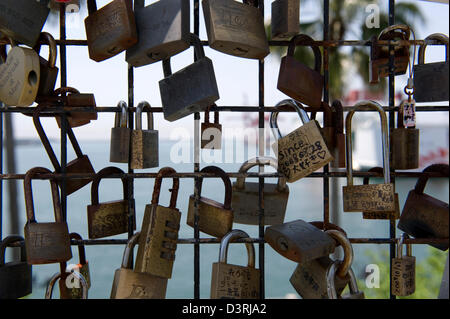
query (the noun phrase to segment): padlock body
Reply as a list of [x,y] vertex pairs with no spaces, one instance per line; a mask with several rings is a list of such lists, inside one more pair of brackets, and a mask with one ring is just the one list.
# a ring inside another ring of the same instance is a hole
[[0,299],[17,299],[25,296],[31,294],[32,290],[32,265],[27,263],[26,261],[15,261],[7,263],[0,267]]
[[[234,223],[253,225],[259,225],[259,183],[246,182],[243,189],[237,187],[236,183],[233,183],[232,196],[232,206],[234,214]],[[264,183],[264,225],[273,225],[282,224],[284,221],[289,194],[289,188],[287,187],[283,190],[279,190],[276,184]]]
[[141,169],[157,167],[159,166],[159,135],[157,130],[133,130],[131,134],[131,157],[130,164],[132,169]]
[[204,149],[208,149],[217,150],[221,149],[222,143],[222,125],[217,123],[201,123],[201,148]]
[[383,220],[394,219],[399,219],[400,217],[400,211],[399,198],[398,193],[394,193],[395,206],[395,210],[393,211],[363,211],[363,219],[379,219]]
[[[95,171],[87,155],[84,155],[81,157],[73,160],[68,163],[67,162],[66,171],[67,174],[90,174],[94,175]],[[80,189],[91,182],[93,178],[83,178],[79,179],[66,179],[66,194],[69,195]],[[59,187],[62,187],[63,180],[58,180]]]
[[391,132],[392,154],[392,168],[401,170],[406,169],[414,169],[419,167],[419,159],[420,155],[419,150],[419,130],[412,128],[394,128]]
[[294,36],[300,33],[300,0],[274,0],[271,5],[271,26],[272,40],[288,40]]
[[270,53],[267,39],[265,31],[263,17],[259,8],[232,0],[203,0],[202,5],[209,44],[210,47],[221,52],[242,58],[257,59],[262,59]]
[[[129,204],[127,200],[120,200],[118,201],[113,201],[105,203],[100,203],[96,205],[91,204],[87,206],[88,226],[89,239],[103,238],[116,235],[126,233],[128,232]],[[133,229],[135,229],[135,219],[133,225]]]
[[344,212],[353,212],[372,211],[376,212],[381,211],[385,211],[390,212],[395,211],[395,203],[394,186],[391,182],[390,184],[375,184],[365,185],[343,186],[343,208]]
[[[93,110],[96,106],[95,96],[92,94],[79,93],[81,94],[70,94],[66,97],[67,105],[64,106],[73,107],[91,107]],[[67,119],[71,128],[82,126],[88,124],[92,120],[97,120],[98,116],[97,111],[93,112],[71,112]],[[55,117],[59,128],[61,126],[61,117]]]
[[[375,84],[379,83],[379,78],[384,78],[389,76],[389,58],[381,58],[379,59],[371,60],[369,63],[369,76],[371,84]],[[395,57],[394,68],[394,76],[405,74],[409,63],[409,55],[407,56]]]
[[115,272],[110,298],[113,299],[165,299],[166,293],[168,279],[155,276],[144,273],[135,272],[131,269],[119,268]]
[[239,266],[220,262],[213,263],[212,270],[211,288],[210,297],[212,299],[258,299],[260,296],[260,270],[250,267]]
[[392,276],[391,280],[392,288],[392,294],[398,296],[407,296],[413,294],[415,291],[415,272],[416,258],[413,256],[403,256],[400,258],[392,258]]
[[128,163],[129,159],[130,144],[131,134],[131,129],[124,127],[113,127],[111,130],[110,154],[110,162],[121,163]]
[[437,62],[435,63],[419,64],[414,66],[414,100],[417,102],[428,102],[449,101],[449,62]]
[[48,61],[41,57],[39,57],[40,65],[40,78],[38,90],[37,94],[37,98],[51,96],[54,92],[59,70],[57,67],[50,67]]
[[336,133],[336,144],[332,154],[334,159],[330,164],[332,168],[345,168],[346,166],[346,152],[345,148],[346,138],[345,134],[341,133]]

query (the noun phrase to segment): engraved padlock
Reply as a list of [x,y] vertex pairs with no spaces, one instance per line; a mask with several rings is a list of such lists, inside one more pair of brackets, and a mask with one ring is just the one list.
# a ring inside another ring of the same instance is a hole
[[286,40],[300,33],[300,0],[274,0],[271,5],[271,40]]
[[122,112],[117,112],[115,116],[115,125],[111,130],[110,153],[110,162],[121,163],[128,163],[130,154],[131,130],[128,126],[128,107],[125,101],[120,101],[118,104],[118,108],[120,108]]
[[396,255],[392,260],[392,269],[391,284],[392,294],[398,296],[409,296],[415,292],[415,278],[416,258],[412,254],[412,248],[411,244],[406,244],[407,248],[407,254],[403,256],[403,247],[405,239],[409,239],[409,236],[407,234],[403,233],[397,245],[397,251]]

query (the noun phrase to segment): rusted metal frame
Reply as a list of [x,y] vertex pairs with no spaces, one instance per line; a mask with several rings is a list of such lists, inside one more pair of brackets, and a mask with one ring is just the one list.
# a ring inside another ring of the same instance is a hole
[[[132,237],[134,233],[135,210],[134,187],[134,178],[127,178],[126,182],[128,185],[127,189],[128,193],[128,239]],[[134,67],[128,63],[128,106],[134,106]],[[132,130],[134,127],[134,113],[128,112],[129,119],[128,117],[129,128]],[[128,173],[133,175],[134,171],[131,167],[131,161],[129,161],[128,166]],[[131,158],[131,146],[129,149],[129,158]],[[134,256],[129,256],[132,258]]]
[[[323,170],[325,174],[323,178],[323,220],[325,224],[329,224],[330,220],[330,207],[329,203],[330,189],[329,177],[328,177],[327,173],[329,173],[329,164],[324,166]],[[323,99],[325,103],[329,104],[329,47],[323,47],[323,74],[324,84],[323,95]],[[323,5],[324,9],[323,24],[323,41],[329,41],[329,18],[330,20],[329,11],[329,7],[330,5],[329,0],[324,0]]]
[[[3,116],[0,112],[0,165],[0,174],[3,175]],[[3,224],[3,180],[4,179],[0,178],[0,240],[3,240],[2,232]],[[4,104],[0,102],[0,109],[4,108]]]

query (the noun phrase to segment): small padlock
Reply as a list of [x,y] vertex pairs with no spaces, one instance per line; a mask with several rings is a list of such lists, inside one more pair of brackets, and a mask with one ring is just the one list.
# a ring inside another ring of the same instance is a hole
[[129,163],[129,157],[131,137],[131,130],[128,126],[128,107],[125,101],[120,101],[118,104],[118,108],[122,109],[120,113],[116,113],[115,118],[115,126],[111,130],[110,155],[110,162],[123,163]]
[[121,268],[117,269],[115,272],[110,297],[112,299],[164,299],[166,294],[168,279],[151,275],[147,273],[138,272],[133,269],[133,253],[134,247],[140,240],[140,232],[136,232],[128,241],[127,245],[124,252]]
[[136,24],[131,0],[113,0],[97,11],[96,0],[87,0],[87,5],[89,14],[85,21],[86,34],[90,58],[96,62],[100,62],[112,57],[131,47],[137,43],[137,35]]
[[41,167],[36,167],[27,171],[24,180],[24,191],[27,220],[24,228],[25,242],[27,261],[30,264],[45,264],[61,262],[65,262],[72,258],[68,226],[62,215],[58,187],[55,179],[49,179],[51,188],[54,210],[55,222],[43,223],[37,222],[35,218],[31,180],[41,174],[52,174],[51,170]]
[[343,108],[342,104],[339,100],[335,100],[332,104],[333,114],[333,126],[335,130],[335,146],[333,154],[334,159],[331,163],[331,167],[338,168],[346,168],[346,157],[345,153],[346,153],[345,143],[346,139],[344,131],[344,121]]
[[[120,177],[123,185],[123,199],[121,200],[99,203],[99,184],[102,179],[113,174],[123,175],[125,173],[122,170],[116,167],[106,167],[99,171],[94,177],[91,188],[91,204],[87,206],[88,231],[90,239],[102,238],[116,235],[126,233],[128,232],[129,216],[129,197],[128,182],[126,177]],[[135,214],[133,217],[133,230],[136,227]]]
[[[270,122],[271,129],[276,141],[272,146],[278,157],[278,171],[286,177],[288,183],[292,183],[306,176],[328,164],[334,159],[327,147],[320,130],[320,126],[316,120],[310,121],[307,114],[303,108],[297,101],[288,99],[280,102],[275,106],[276,111],[271,113]],[[303,125],[282,138],[277,121],[279,111],[277,109],[281,110],[281,106],[289,106],[293,107],[300,117]]]
[[[214,112],[214,123],[210,123],[209,119],[210,107],[205,112],[205,122],[201,124],[201,148],[204,149],[220,150],[222,145],[222,126],[219,122],[219,112],[217,111]],[[217,106],[214,103],[213,106]]]
[[42,32],[40,36],[39,41],[33,49],[39,54],[40,52],[42,42],[49,45],[49,56],[48,60],[45,59],[39,56],[40,70],[40,75],[39,86],[36,99],[36,102],[40,103],[39,102],[42,97],[47,97],[53,95],[58,74],[59,70],[56,66],[57,52],[57,47],[56,42],[52,35],[47,32]]
[[9,106],[28,106],[32,105],[36,98],[38,91],[40,79],[40,73],[39,56],[34,50],[17,46],[13,40],[8,38],[11,45],[11,48],[6,57],[6,61],[0,65],[0,101]]
[[[203,177],[199,177],[198,192],[199,196],[198,209],[198,226],[200,231],[213,236],[221,238],[222,237],[232,230],[233,220],[233,210],[231,209],[232,189],[230,178],[228,176],[221,168],[214,166],[209,166],[204,168],[199,172],[204,173],[210,173],[221,178],[224,183],[225,189],[225,198],[223,204],[211,199],[201,196]],[[194,194],[189,197],[189,206],[188,210],[187,223],[189,226],[194,227],[195,211],[195,196]]]
[[135,1],[134,6],[134,11],[138,35],[138,42],[126,51],[126,61],[131,65],[135,67],[139,67],[157,62],[175,55],[189,48],[190,44],[189,36],[190,20],[190,5],[189,1],[179,0],[161,0],[144,7],[144,1]]
[[286,40],[300,33],[300,0],[274,0],[271,5],[271,40]]
[[[407,198],[397,227],[407,234],[416,238],[449,238],[449,204],[442,201],[429,195],[423,193],[429,177],[426,173],[433,172],[438,172],[447,177],[449,176],[449,166],[446,164],[433,164],[424,169],[423,174],[418,180],[414,189],[410,191]],[[429,245],[444,251],[449,248],[448,242],[446,243],[432,243]]]
[[[91,108],[95,111],[96,103],[94,94],[86,93],[80,93],[77,89],[70,87],[63,87],[55,90],[54,93],[55,96],[60,96],[63,102],[62,106],[73,107],[87,107]],[[92,112],[69,112],[66,118],[70,127],[74,128],[88,124],[92,120],[97,120],[98,116],[97,111]],[[55,116],[57,123],[59,128],[61,128],[61,116]]]
[[424,41],[431,40],[438,41],[446,46],[446,57],[445,62],[425,63],[425,52],[427,44],[420,46],[418,55],[419,63],[413,67],[414,81],[414,98],[416,102],[426,102],[449,101],[449,52],[448,48],[449,44],[449,37],[438,32],[427,37]]
[[[234,222],[242,224],[259,225],[259,183],[255,182],[246,182],[244,178],[239,177],[233,184],[232,193],[232,207],[234,214]],[[264,225],[273,225],[282,224],[284,221],[289,194],[289,188],[284,177],[279,177],[277,184],[268,183],[264,183]],[[278,166],[277,159],[270,157],[257,157],[242,164],[238,173],[245,173],[254,166],[261,165],[269,165],[276,169]]]
[[243,0],[243,4],[233,0],[203,0],[202,4],[209,45],[211,48],[224,53],[243,58],[263,60],[270,52],[264,25],[264,20],[260,9],[257,0]]
[[[281,61],[277,86],[278,90],[279,90],[298,102],[303,103],[311,107],[319,107],[322,101],[323,87],[323,76],[321,75],[322,57],[319,48],[313,45],[314,40],[310,37],[304,34],[300,34],[292,38],[290,41],[287,54]],[[294,53],[296,45],[307,45],[311,47],[314,53],[315,59],[315,67],[312,69],[301,62],[294,58]]]
[[[337,260],[331,264],[327,271],[327,275],[326,276],[327,280],[327,284],[328,298],[331,299],[338,299],[339,295],[337,291],[335,282],[336,278],[336,272],[341,262]],[[348,271],[349,281],[348,285],[350,290],[349,294],[343,295],[341,299],[365,299],[365,295],[364,292],[359,290],[356,277],[351,267]]]
[[412,254],[412,248],[411,244],[406,244],[407,248],[407,254],[405,257],[403,254],[403,247],[405,239],[409,238],[408,234],[403,233],[397,245],[397,254],[395,258],[392,258],[392,269],[391,286],[392,294],[398,296],[409,296],[415,292],[415,276],[416,258]]
[[159,83],[162,104],[163,106],[164,118],[169,121],[174,121],[194,113],[204,111],[212,104],[219,99],[219,94],[213,64],[209,58],[205,56],[203,47],[198,36],[190,33],[190,43],[194,45],[195,53],[195,62],[192,64],[172,74],[170,63],[170,57],[163,60],[164,77]]
[[[131,154],[130,165],[131,169],[141,169],[157,167],[159,166],[159,134],[157,130],[154,130],[154,123],[153,112],[151,112],[151,105],[147,102],[140,102],[136,109],[135,119],[136,127],[131,133]],[[147,109],[149,111],[147,114],[148,123],[146,131],[142,129],[142,111]]]
[[24,241],[23,237],[16,235],[11,235],[4,238],[0,243],[0,299],[17,299],[23,297],[32,293],[32,265],[27,263],[27,258],[24,245],[20,247],[20,261],[12,261],[5,263],[5,256],[6,248],[11,244]]
[[[47,286],[45,295],[45,299],[52,299],[53,290],[57,280],[60,280],[60,284],[59,283],[60,289],[64,284],[66,284],[61,282],[62,280],[66,281],[67,276],[69,276],[73,277],[73,280],[77,280],[81,285],[81,289],[82,293],[80,299],[87,299],[88,297],[88,286],[85,279],[82,274],[78,273],[80,272],[75,272],[67,273],[63,276],[60,271],[59,273],[54,274],[49,281],[49,282]],[[67,297],[63,295],[65,293],[64,292],[60,290],[60,299],[66,298]]]
[[179,178],[174,177],[169,208],[158,204],[161,186],[163,177],[177,172],[171,167],[164,167],[158,173],[155,182],[151,204],[146,205],[142,224],[138,250],[136,260],[135,271],[145,273],[164,278],[171,278],[173,266],[175,259],[175,252],[177,247],[178,233],[180,226],[181,213],[176,207],[179,185]]
[[[371,101],[361,101],[356,104],[348,114],[346,118],[346,158],[347,186],[343,186],[343,208],[344,212],[380,211],[385,212],[390,212],[395,211],[395,197],[394,186],[390,179],[389,156],[389,134],[386,114],[383,109],[378,103]],[[384,184],[357,185],[353,185],[352,136],[351,124],[354,113],[358,111],[367,110],[367,109],[374,110],[379,113],[381,121],[381,131],[383,159],[383,166]]]
[[255,253],[253,243],[245,243],[248,255],[248,266],[243,266],[235,265],[227,263],[227,256],[229,243],[236,239],[249,238],[248,234],[241,230],[232,230],[221,239],[219,254],[219,262],[213,263],[212,270],[211,288],[210,299],[256,299],[260,298],[260,270],[255,268]]

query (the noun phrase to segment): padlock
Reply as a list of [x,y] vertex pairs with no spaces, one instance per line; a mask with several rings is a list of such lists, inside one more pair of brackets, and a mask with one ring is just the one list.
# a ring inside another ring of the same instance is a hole
[[263,60],[270,52],[264,25],[264,20],[260,10],[257,0],[243,0],[243,4],[233,0],[203,0],[202,4],[209,45],[211,48],[224,53],[243,58]]
[[[323,87],[323,76],[321,75],[322,57],[319,48],[313,45],[314,40],[310,37],[304,34],[300,34],[291,39],[288,48],[287,55],[282,58],[280,66],[277,87],[280,91],[299,102],[307,105],[311,107],[319,107],[322,101]],[[311,47],[313,51],[315,59],[315,64],[314,69],[312,69],[301,62],[294,58],[294,52],[297,45],[307,45]]]
[[[379,83],[379,78],[388,77],[390,72],[389,71],[390,67],[389,58],[389,46],[378,45],[378,41],[397,40],[404,40],[409,41],[411,30],[409,26],[399,24],[397,25],[390,26],[382,31],[378,37],[374,36],[371,40],[371,49],[369,67],[369,74],[370,84],[375,84]],[[409,46],[394,46],[394,75],[401,75],[406,73],[410,59]]]
[[[418,180],[414,189],[410,191],[407,198],[397,227],[407,234],[416,238],[449,238],[449,204],[438,199],[423,193],[428,179],[427,173],[432,172],[438,172],[447,177],[449,176],[449,166],[446,164],[433,164],[424,169],[423,174]],[[429,245],[444,251],[449,248],[448,242],[446,243],[432,243]]]
[[[320,130],[329,151],[333,153],[335,148],[336,142],[336,131],[333,125],[333,112],[329,104],[325,102],[322,102],[319,111],[323,111],[323,121],[324,125]],[[311,114],[311,120],[316,120],[317,111],[313,111]]]
[[[55,285],[58,280],[60,280],[60,285],[59,283],[60,289],[66,282],[62,283],[61,281],[66,281],[67,276],[71,276],[81,284],[81,289],[82,293],[80,299],[87,299],[88,297],[88,286],[85,279],[82,274],[78,273],[80,272],[75,272],[67,273],[63,276],[60,271],[51,277],[47,286],[45,295],[45,299],[52,299],[53,290]],[[64,296],[62,291],[60,290],[60,299],[65,299],[66,296]]]
[[[234,222],[242,224],[259,225],[259,182],[246,182],[244,178],[239,177],[233,184],[232,193],[232,207],[234,214]],[[274,225],[283,223],[286,211],[289,194],[289,188],[284,177],[280,176],[277,184],[268,183],[264,183],[264,225]],[[245,173],[254,166],[261,165],[269,165],[276,169],[278,166],[277,159],[270,157],[257,157],[242,164],[238,173]]]
[[[198,209],[198,226],[200,231],[213,236],[221,238],[222,237],[232,230],[233,222],[233,210],[231,209],[232,191],[231,181],[227,174],[220,168],[215,166],[209,166],[204,168],[199,172],[204,173],[210,173],[217,177],[221,178],[224,184],[225,192],[225,198],[223,204],[211,199],[201,196],[203,180],[203,176],[199,178],[198,191],[199,196]],[[187,223],[189,226],[194,227],[195,211],[195,196],[194,194],[189,197],[189,205],[187,219]]]
[[[55,96],[60,96],[63,103],[62,104],[63,106],[72,107],[87,107],[91,108],[95,111],[96,103],[94,94],[86,93],[80,93],[77,89],[70,87],[63,87],[55,90],[54,93]],[[98,116],[97,111],[92,112],[71,112],[66,116],[69,126],[73,128],[81,126],[88,124],[92,120],[97,120]],[[57,123],[59,128],[61,128],[61,116],[55,116]]]
[[4,238],[0,243],[0,299],[17,299],[23,297],[32,293],[32,265],[27,263],[26,251],[24,246],[20,247],[21,256],[19,261],[11,261],[5,264],[5,252],[8,245],[19,242],[23,242],[24,240],[21,236],[15,235],[11,235]]
[[[399,219],[400,217],[400,211],[399,198],[398,193],[394,193],[395,206],[395,210],[393,211],[363,211],[363,219],[380,219],[384,220],[395,219]],[[382,177],[383,173],[383,168],[379,167],[374,167],[370,169],[369,168],[368,172],[374,172],[380,174]],[[363,180],[363,185],[368,185],[369,183],[369,177],[365,176]]]
[[[95,174],[95,171],[87,155],[83,154],[77,140],[71,127],[67,124],[67,134],[77,157],[77,158],[66,164],[66,174]],[[53,166],[55,169],[55,173],[61,173],[61,166],[53,150],[40,121],[40,115],[45,106],[46,105],[38,105],[33,113],[33,121],[37,132]],[[92,177],[87,177],[85,178],[69,179],[65,180],[65,190],[67,195],[69,195],[80,189],[91,182]],[[62,179],[57,181],[60,187],[64,184]]]
[[345,160],[346,154],[345,156],[346,151],[345,144],[346,139],[344,131],[344,121],[343,108],[342,104],[339,100],[335,100],[332,104],[333,116],[333,126],[335,130],[335,147],[333,153],[334,160],[330,163],[331,167],[338,168],[345,168],[346,164],[345,165],[346,158]]
[[[131,169],[141,169],[159,167],[159,134],[157,130],[154,130],[154,123],[153,112],[151,112],[151,105],[147,102],[140,102],[136,109],[135,119],[136,127],[131,133],[131,154],[130,165]],[[147,114],[148,123],[146,131],[142,129],[142,111],[147,109],[149,111]]]
[[138,37],[138,42],[126,51],[126,61],[131,65],[135,67],[139,67],[157,62],[175,55],[189,48],[190,44],[189,36],[190,20],[190,5],[189,1],[179,0],[161,0],[144,7],[144,1],[135,1],[134,8]]
[[[201,124],[201,148],[203,149],[220,150],[222,145],[222,126],[219,122],[219,112],[217,111],[214,112],[214,123],[210,123],[209,119],[210,107],[205,112],[205,122]],[[217,106],[214,103],[213,106]]]
[[271,5],[271,40],[287,40],[296,35],[300,33],[300,0],[274,0]]
[[427,44],[420,46],[418,56],[418,64],[413,66],[414,82],[414,98],[416,102],[426,102],[449,101],[449,52],[448,48],[449,44],[449,37],[438,32],[427,37],[424,41],[431,40],[438,41],[446,46],[446,57],[445,62],[425,63],[425,52]]
[[[278,172],[287,178],[287,182],[292,183],[306,176],[328,164],[334,159],[327,147],[320,130],[320,126],[316,120],[310,121],[307,114],[301,105],[296,100],[283,100],[275,106],[275,111],[271,113],[270,122],[271,129],[276,141],[272,146],[278,157]],[[277,122],[278,114],[282,106],[288,106],[293,107],[300,117],[303,125],[282,138]]]
[[36,100],[39,103],[40,98],[49,96],[53,95],[58,74],[59,70],[56,66],[57,52],[57,48],[56,41],[50,33],[46,32],[42,32],[40,36],[39,40],[36,45],[33,49],[39,54],[40,52],[42,42],[43,43],[48,44],[49,50],[49,56],[48,60],[45,59],[39,56],[40,70],[40,77],[38,90]]
[[11,48],[6,57],[6,61],[0,65],[0,101],[9,106],[30,106],[35,101],[38,91],[40,79],[40,73],[39,56],[34,50],[17,46],[14,41],[8,38],[11,45]]
[[192,64],[172,74],[170,63],[170,58],[164,59],[163,62],[164,77],[159,83],[162,104],[163,106],[164,118],[169,121],[174,121],[194,113],[204,111],[212,104],[219,99],[219,94],[213,64],[211,60],[205,56],[203,47],[198,36],[190,33],[190,43],[194,45],[195,53],[195,62]]
[[[327,279],[327,283],[328,299],[339,299],[339,295],[336,289],[336,282],[335,284],[336,276],[336,272],[341,262],[337,260],[331,264],[327,271],[326,277]],[[365,295],[364,292],[359,290],[356,277],[351,267],[348,271],[349,281],[348,285],[350,290],[349,294],[343,295],[341,299],[365,299]]]
[[[361,101],[356,104],[348,114],[346,118],[346,158],[347,186],[343,186],[343,212],[350,212],[374,211],[388,212],[395,211],[395,197],[394,186],[390,179],[389,154],[389,134],[386,114],[381,106],[377,102],[369,101]],[[355,112],[369,109],[377,111],[380,115],[383,159],[383,166],[384,184],[357,185],[353,185],[352,138],[351,122]]]
[[227,256],[229,243],[236,239],[249,238],[248,234],[241,230],[232,230],[221,239],[219,254],[219,262],[213,263],[211,285],[210,299],[260,299],[260,270],[255,268],[255,253],[253,244],[248,242],[245,243],[248,255],[248,266],[243,266],[235,265],[227,263]]
[[54,210],[55,222],[43,223],[36,221],[33,200],[31,180],[38,177],[39,174],[52,174],[50,170],[42,167],[36,167],[27,171],[24,180],[24,190],[27,221],[24,228],[25,242],[27,261],[30,264],[45,264],[61,262],[65,262],[72,258],[68,226],[62,215],[58,188],[55,179],[49,179],[51,188]]
[[90,58],[98,63],[114,56],[129,48],[137,43],[137,35],[136,24],[131,0],[113,0],[97,11],[96,0],[87,0],[87,5],[89,14],[85,21],[86,34]]
[[392,294],[398,296],[409,296],[415,292],[415,276],[416,258],[412,254],[412,248],[411,244],[406,244],[407,248],[407,254],[405,257],[403,254],[403,247],[405,239],[409,239],[409,236],[407,234],[403,233],[397,245],[397,255],[392,260],[392,269],[391,286]]
[[115,116],[115,126],[111,130],[110,153],[110,162],[123,163],[129,163],[131,136],[131,130],[128,126],[128,107],[125,101],[120,101],[118,104],[118,108],[121,108],[121,113],[117,112]]
[[133,253],[134,247],[140,240],[140,232],[136,232],[128,241],[127,245],[124,252],[121,268],[117,269],[115,272],[110,297],[112,299],[164,299],[166,294],[168,279],[151,275],[147,273],[138,272],[133,269]]
[[171,278],[173,266],[175,259],[175,252],[177,247],[178,233],[180,226],[181,213],[176,207],[179,185],[179,178],[173,178],[173,183],[169,207],[165,207],[158,204],[162,180],[165,176],[176,173],[175,169],[168,167],[164,167],[158,173],[155,182],[151,204],[146,205],[141,230],[141,235],[136,260],[135,271],[145,273],[164,278]]
[[2,0],[0,4],[0,32],[20,43],[25,44],[30,47],[34,46],[38,40],[40,34],[49,14],[48,4],[49,0],[32,1],[26,0]]
[[[128,182],[125,176],[120,177],[123,185],[123,199],[119,200],[102,203],[99,202],[99,184],[102,179],[112,174],[123,175],[124,173],[122,170],[116,167],[106,167],[99,171],[94,177],[91,188],[91,204],[87,206],[88,232],[90,239],[102,238],[116,235],[126,233],[128,232],[129,216],[130,212],[129,209],[129,197]],[[136,222],[134,214],[132,228],[135,229]]]
[[438,296],[438,299],[449,299],[449,254],[447,254],[447,257],[443,273],[441,281],[440,288]]

